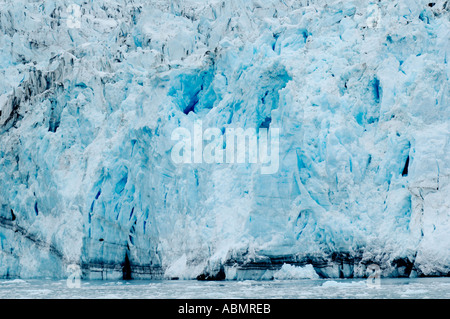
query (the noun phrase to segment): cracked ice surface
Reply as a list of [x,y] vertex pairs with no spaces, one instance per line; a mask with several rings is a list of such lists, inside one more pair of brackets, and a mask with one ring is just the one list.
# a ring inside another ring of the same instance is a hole
[[[0,246],[0,277],[65,277],[67,264],[80,264],[87,278],[121,278],[125,257],[129,258],[133,278],[195,278],[200,274],[214,275],[223,269],[227,279],[269,279],[286,263],[301,267],[312,264],[317,273],[326,277],[365,276],[367,264],[380,264],[383,276],[448,275],[450,270],[450,209],[449,22],[449,2],[436,1],[432,7],[428,1],[275,1],[92,1],[0,2]],[[192,128],[196,120],[202,120],[204,127],[280,128],[280,165],[277,174],[261,175],[257,166],[246,164],[174,164],[171,160],[171,132],[178,127]],[[67,7],[74,4],[80,6],[80,28],[69,27]]]

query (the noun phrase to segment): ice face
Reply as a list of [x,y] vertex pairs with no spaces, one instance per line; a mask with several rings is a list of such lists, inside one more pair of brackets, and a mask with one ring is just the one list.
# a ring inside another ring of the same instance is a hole
[[[121,278],[129,269],[132,278],[269,279],[293,269],[313,269],[321,277],[365,277],[368,264],[380,265],[383,276],[445,275],[450,273],[450,168],[449,63],[449,7],[446,1],[358,1],[212,1],[121,2],[117,1],[60,1],[3,3],[0,10],[0,181],[0,277],[66,277],[69,264],[80,265],[86,278]],[[171,134],[179,127],[191,130],[199,119],[205,128],[279,129],[279,165],[273,174],[261,174],[259,165],[228,163],[173,163]]]

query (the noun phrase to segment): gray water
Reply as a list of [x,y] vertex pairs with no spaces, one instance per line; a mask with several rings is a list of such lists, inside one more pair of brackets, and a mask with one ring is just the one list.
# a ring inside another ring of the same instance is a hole
[[450,277],[441,277],[439,278],[404,278],[400,279],[382,278],[378,285],[371,285],[364,279],[355,279],[285,280],[263,281],[218,281],[214,282],[194,281],[92,281],[81,281],[80,288],[69,288],[65,280],[0,280],[0,299],[19,299],[23,298],[52,299],[82,299],[86,298],[93,299],[136,299],[181,298],[192,299],[205,298],[224,299],[222,298],[269,299],[342,298],[373,298],[404,299],[413,298],[450,299]]

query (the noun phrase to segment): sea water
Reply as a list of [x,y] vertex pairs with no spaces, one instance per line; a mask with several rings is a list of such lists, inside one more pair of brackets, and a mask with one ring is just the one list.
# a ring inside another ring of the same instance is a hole
[[376,285],[364,279],[333,279],[303,280],[241,281],[201,281],[187,280],[165,281],[132,280],[128,281],[109,281],[81,280],[79,288],[70,288],[66,280],[26,280],[20,279],[0,280],[0,299],[19,299],[23,298],[32,299],[85,299],[157,299],[161,298],[168,299],[176,298],[191,299],[220,299],[225,298],[236,299],[286,299],[327,298],[402,299],[450,299],[450,277],[439,277],[437,278],[382,278]]

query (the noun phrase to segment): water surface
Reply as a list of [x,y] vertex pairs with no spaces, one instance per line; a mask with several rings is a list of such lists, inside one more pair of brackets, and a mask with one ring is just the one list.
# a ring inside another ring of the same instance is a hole
[[365,279],[276,280],[272,281],[220,281],[212,282],[183,280],[175,281],[149,281],[143,280],[121,281],[86,281],[82,280],[79,288],[68,288],[66,280],[0,280],[0,298],[5,299],[35,298],[70,299],[76,298],[103,299],[133,299],[184,298],[188,299],[209,298],[220,299],[224,298],[269,299],[340,298],[396,298],[407,299],[411,298],[450,299],[450,277],[442,277],[438,278],[394,278],[381,279],[379,286],[368,285]]

